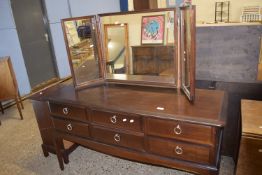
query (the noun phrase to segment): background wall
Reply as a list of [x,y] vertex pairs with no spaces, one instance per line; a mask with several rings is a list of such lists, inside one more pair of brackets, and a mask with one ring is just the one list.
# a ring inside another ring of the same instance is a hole
[[[16,76],[20,93],[24,95],[29,93],[31,89],[26,69],[21,49],[19,39],[17,33],[16,27],[14,22],[11,8],[9,0],[0,0],[0,36],[1,40],[0,45],[0,57],[5,56],[10,56],[11,58],[12,63]],[[4,76],[5,75],[0,75],[0,76]]]
[[47,14],[49,21],[54,48],[58,69],[59,75],[61,79],[68,76],[71,74],[69,65],[67,55],[64,39],[60,20],[64,18],[83,16],[94,15],[101,13],[114,12],[120,12],[120,7],[119,0],[101,0],[97,1],[89,0],[55,0],[57,1],[49,0],[45,0],[46,7],[47,11]]
[[237,22],[239,22],[241,13],[244,6],[249,6],[260,5],[262,8],[262,0],[192,0],[192,3],[197,6],[196,7],[197,22],[203,22],[201,21],[208,22],[214,22],[215,20],[215,2],[231,1],[230,2],[230,21]]
[[[80,16],[99,14],[97,13],[115,12],[120,11],[119,0],[101,0],[97,1],[89,0],[44,0],[46,7],[47,14],[48,18],[48,22],[50,27],[54,50],[58,69],[59,77],[62,78],[66,77],[70,75],[70,71],[62,30],[60,20],[64,18]],[[31,89],[25,65],[15,24],[13,16],[11,7],[10,0],[0,0],[0,37],[2,42],[0,42],[0,56],[11,56],[12,61],[14,69],[17,79],[19,88],[21,95],[25,95],[30,93]]]

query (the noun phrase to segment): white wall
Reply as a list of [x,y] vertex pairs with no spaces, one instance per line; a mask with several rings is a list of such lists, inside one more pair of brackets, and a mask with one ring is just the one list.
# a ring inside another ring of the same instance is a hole
[[[197,22],[203,22],[201,21],[210,22],[214,22],[215,18],[215,2],[226,1],[227,1],[227,0],[192,0],[193,4],[196,5],[196,14]],[[237,22],[239,22],[242,9],[245,6],[249,6],[260,5],[262,8],[262,0],[229,0],[230,2],[230,21]]]
[[[0,36],[1,40],[0,45],[0,57],[5,56],[10,56],[18,84],[19,92],[20,90],[21,95],[29,94],[31,89],[30,85],[25,65],[23,57],[17,32],[15,24],[12,13],[10,2],[9,0],[0,0]],[[5,75],[0,75],[0,76],[4,76]]]
[[61,19],[65,18],[82,16],[95,15],[100,13],[115,12],[120,12],[120,5],[119,0],[97,0],[99,1],[88,0],[45,0],[49,22],[54,48],[56,59],[59,75],[61,79],[68,76],[71,74],[67,56],[66,48],[63,34],[61,24]]

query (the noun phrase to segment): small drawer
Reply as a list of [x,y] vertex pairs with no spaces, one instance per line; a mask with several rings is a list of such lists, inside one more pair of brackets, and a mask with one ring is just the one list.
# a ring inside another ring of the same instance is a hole
[[202,144],[214,145],[214,141],[213,137],[215,137],[215,132],[212,131],[215,129],[210,126],[201,125],[197,124],[193,124],[189,123],[176,121],[166,120],[148,118],[146,121],[146,132],[148,135],[164,137],[169,138],[173,138],[185,141]]
[[142,134],[132,133],[126,133],[115,130],[109,130],[105,128],[96,126],[94,126],[91,131],[92,135],[93,138],[98,141],[109,144],[116,145],[124,147],[127,147],[131,149],[138,150],[144,150],[144,137]]
[[92,121],[103,125],[111,126],[115,128],[120,128],[129,130],[138,131],[138,132],[142,130],[142,119],[140,116],[134,115],[128,115],[117,113],[106,112],[98,111],[93,111],[92,114]]
[[76,135],[82,137],[86,137],[86,138],[90,136],[89,132],[89,128],[88,124],[66,120],[53,118],[53,122],[55,129],[60,131]]
[[209,164],[215,161],[211,160],[209,158],[214,156],[210,156],[211,152],[209,147],[202,146],[193,144],[189,144],[184,142],[179,142],[162,139],[155,138],[151,137],[148,137],[147,140],[148,147],[148,151],[155,154],[167,157],[176,158],[182,160],[188,161],[205,164]]
[[68,105],[63,104],[49,103],[50,109],[50,111],[52,115],[61,116],[72,119],[83,121],[87,121],[87,118],[85,108],[75,107]]

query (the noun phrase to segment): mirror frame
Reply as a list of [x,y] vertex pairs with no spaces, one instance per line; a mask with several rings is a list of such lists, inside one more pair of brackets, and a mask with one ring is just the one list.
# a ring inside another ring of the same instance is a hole
[[[126,23],[122,23],[125,25],[121,26],[120,24],[105,24],[104,27],[104,40],[105,42],[104,43],[106,61],[107,59],[109,54],[108,50],[109,51],[107,46],[108,42],[108,36],[107,32],[108,28],[115,28],[119,27],[124,28],[125,32],[125,48],[129,48],[129,42],[128,42],[129,40],[128,31],[129,33],[128,28],[128,24]],[[126,67],[125,70],[125,71],[129,73],[129,64],[130,66],[129,59],[129,49],[126,49],[125,54],[125,59],[124,63]],[[106,62],[107,64],[107,61]]]
[[[196,15],[195,6],[189,6],[187,7],[180,7],[180,20],[181,18],[180,27],[180,40],[181,38],[180,45],[181,43],[180,48],[180,58],[181,76],[181,87],[186,96],[188,97],[189,101],[191,101],[193,102],[195,98],[195,78],[196,58]],[[183,77],[187,75],[186,69],[183,68],[184,58],[184,54],[183,54],[185,50],[184,45],[184,41],[181,36],[183,36],[184,32],[182,32],[183,28],[184,30],[182,20],[183,20],[182,16],[183,10],[189,10],[190,18],[191,19],[190,22],[191,40],[190,49],[191,54],[190,55],[189,69],[190,69],[189,75],[189,79],[190,89],[188,89],[186,85],[185,80]]]
[[[104,83],[105,79],[104,69],[101,58],[101,51],[100,47],[101,47],[98,41],[100,41],[99,35],[98,34],[99,28],[98,30],[96,16],[81,16],[83,17],[78,17],[62,19],[61,22],[64,37],[64,41],[65,41],[68,58],[69,63],[72,77],[73,77],[73,82],[75,89],[82,89],[86,87],[102,84]],[[85,81],[86,82],[77,83],[76,80],[75,73],[73,65],[72,58],[69,46],[68,37],[67,39],[66,31],[65,22],[70,21],[82,20],[86,20],[86,19],[91,21],[90,23],[92,26],[92,31],[94,34],[94,40],[93,42],[95,46],[94,47],[95,56],[96,54],[98,59],[99,77],[101,78]]]
[[[161,87],[168,88],[177,88],[179,74],[178,76],[178,51],[179,53],[178,44],[178,32],[177,17],[176,12],[178,11],[174,8],[162,8],[160,9],[156,9],[146,10],[136,11],[122,12],[110,13],[100,14],[98,15],[99,21],[100,29],[103,28],[101,20],[102,17],[110,16],[123,15],[129,15],[134,14],[145,13],[143,14],[150,13],[158,12],[173,11],[174,13],[174,64],[174,68],[173,66],[174,73],[172,77],[157,76],[139,75],[114,74],[106,73],[106,70],[104,70],[105,74],[105,81],[109,83],[116,84],[136,85],[141,86]],[[105,51],[105,43],[104,39],[102,41],[103,45],[102,50],[102,59],[105,65],[106,60]],[[101,38],[104,38],[104,35],[105,35],[102,30],[100,30],[100,34]]]

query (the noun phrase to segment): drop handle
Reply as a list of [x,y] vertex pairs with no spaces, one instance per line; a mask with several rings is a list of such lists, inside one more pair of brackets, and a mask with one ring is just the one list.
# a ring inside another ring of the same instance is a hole
[[71,123],[67,125],[67,130],[72,131],[73,128],[72,127]]
[[116,123],[117,121],[117,116],[115,114],[114,116],[110,118],[111,123]]
[[182,132],[182,130],[179,124],[174,128],[174,131],[176,135],[180,135]]
[[175,151],[175,153],[179,155],[183,154],[183,150],[182,147],[178,146],[176,146]]
[[114,136],[114,140],[117,142],[121,142],[120,141],[121,138],[119,134],[115,134]]
[[69,109],[66,107],[64,108],[63,108],[62,112],[63,110],[63,114],[67,115],[69,113]]

